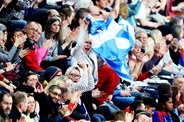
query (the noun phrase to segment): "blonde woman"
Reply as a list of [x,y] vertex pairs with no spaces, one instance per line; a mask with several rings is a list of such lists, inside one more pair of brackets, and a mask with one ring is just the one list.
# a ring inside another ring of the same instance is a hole
[[62,85],[60,86],[66,85],[66,86],[68,85],[64,82],[67,80],[71,80],[69,79],[65,76],[61,75],[62,76],[57,76],[52,79],[44,89],[44,92],[47,93],[48,92],[48,88],[53,85],[57,85],[59,86]]
[[82,61],[78,61],[78,66],[72,66],[68,68],[65,74],[65,75],[73,81],[72,86],[72,91],[76,91],[81,90],[84,92],[90,91],[94,89],[95,84],[94,83],[94,79],[91,72],[90,66],[86,64],[86,63]]

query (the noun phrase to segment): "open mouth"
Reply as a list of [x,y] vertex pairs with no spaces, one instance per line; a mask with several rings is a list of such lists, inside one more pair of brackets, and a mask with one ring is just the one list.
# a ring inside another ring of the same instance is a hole
[[85,48],[86,51],[89,51],[91,49],[89,48]]

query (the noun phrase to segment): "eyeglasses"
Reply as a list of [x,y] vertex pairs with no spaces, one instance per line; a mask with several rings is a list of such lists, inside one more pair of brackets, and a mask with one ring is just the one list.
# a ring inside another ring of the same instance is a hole
[[41,35],[41,31],[40,33],[39,30],[34,28],[30,28],[28,27],[26,28],[38,34],[39,35]]
[[60,96],[62,94],[56,93],[58,92],[48,91],[51,93],[55,96]]
[[139,39],[147,40],[149,38],[147,37],[136,37]]
[[71,76],[76,78],[80,78],[82,76],[72,73],[70,73]]

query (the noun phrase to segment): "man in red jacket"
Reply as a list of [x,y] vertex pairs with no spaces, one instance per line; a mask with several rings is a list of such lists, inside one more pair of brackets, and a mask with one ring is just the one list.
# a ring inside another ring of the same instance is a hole
[[40,24],[36,22],[32,21],[33,22],[28,22],[28,23],[24,28],[24,32],[26,33],[27,37],[27,39],[24,45],[24,48],[28,48],[30,49],[30,53],[23,58],[24,63],[27,69],[30,70],[39,71],[43,70],[40,66],[40,62],[46,57],[48,53],[48,49],[51,47],[53,42],[50,41],[52,40],[47,40],[43,45],[43,47],[39,48],[36,44],[40,37],[42,33],[42,28]]

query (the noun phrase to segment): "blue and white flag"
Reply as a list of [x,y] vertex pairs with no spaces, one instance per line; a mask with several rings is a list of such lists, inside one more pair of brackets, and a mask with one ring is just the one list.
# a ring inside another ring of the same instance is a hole
[[88,15],[87,19],[89,20],[91,25],[90,32],[90,38],[92,42],[92,47],[95,53],[107,63],[122,79],[128,81],[132,82],[132,79],[129,74],[129,68],[127,64],[126,57],[128,53],[132,48],[134,45],[135,38],[134,34],[134,30],[132,26],[125,20],[122,18],[120,18],[118,23],[116,23],[110,16],[106,21],[102,20],[97,20],[90,15]]

